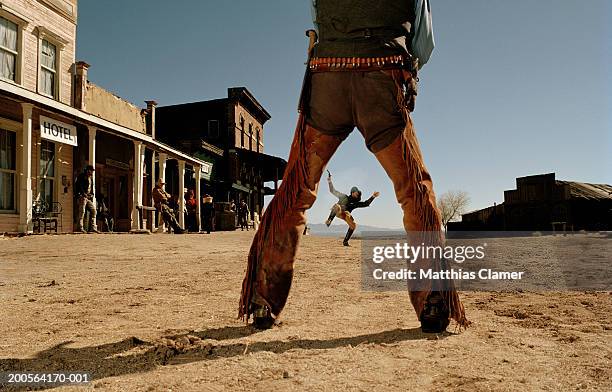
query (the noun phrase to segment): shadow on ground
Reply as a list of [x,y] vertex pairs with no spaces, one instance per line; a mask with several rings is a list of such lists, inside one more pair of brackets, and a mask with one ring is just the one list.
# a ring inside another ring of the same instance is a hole
[[[367,344],[388,344],[411,340],[444,338],[453,335],[448,333],[436,335],[422,333],[420,328],[406,329],[396,329],[376,333],[330,339],[290,339],[286,341],[251,342],[247,341],[229,344],[216,344],[223,340],[244,338],[259,332],[249,326],[229,326],[218,328],[165,337],[158,343],[143,341],[133,336],[118,342],[89,347],[73,348],[67,347],[73,341],[67,341],[40,352],[33,358],[20,359],[16,358],[0,359],[0,372],[84,372],[91,373],[93,380],[149,371],[161,365],[172,364],[179,364],[233,357],[259,352],[272,352],[278,354],[297,349],[306,350],[323,350]],[[15,386],[0,385],[0,389],[13,391],[50,389],[59,385]]]

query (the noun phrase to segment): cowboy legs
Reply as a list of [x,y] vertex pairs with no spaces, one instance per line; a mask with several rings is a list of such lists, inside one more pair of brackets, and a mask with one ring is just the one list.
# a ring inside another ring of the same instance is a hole
[[[246,276],[243,282],[239,316],[246,319],[255,313],[255,327],[269,328],[282,310],[288,296],[293,275],[293,262],[305,223],[305,212],[315,201],[319,181],[325,166],[341,142],[356,126],[364,136],[367,147],[377,158],[393,182],[397,198],[404,212],[404,224],[407,231],[416,230],[432,233],[431,237],[442,243],[440,219],[436,207],[431,179],[424,165],[406,104],[403,100],[403,81],[384,71],[320,72],[312,75],[310,87],[309,105],[306,118],[301,115],[292,145],[289,160],[281,186],[266,210],[250,250]],[[451,282],[444,290],[425,286],[421,291],[411,290],[411,301],[425,330],[424,319],[439,323],[430,330],[441,331],[447,327],[449,315],[462,325],[467,325],[462,306]],[[335,215],[345,220],[350,227],[344,242],[345,246],[356,225],[349,211],[338,212],[336,207]],[[423,263],[442,268],[434,261],[428,260]],[[369,200],[368,205],[377,196],[377,192]]]
[[357,226],[357,225],[353,217],[350,212],[346,211],[341,211],[337,216],[348,224],[349,227],[345,236],[343,243],[344,246],[349,246],[349,242],[348,242],[352,236]]
[[[331,127],[334,121],[325,122],[330,118],[338,117],[333,112],[336,108],[331,104],[340,98],[334,95],[336,90],[343,91],[335,85],[348,86],[346,94],[350,97],[352,121],[363,135],[368,149],[374,154],[385,170],[393,183],[396,197],[402,208],[404,226],[407,233],[409,242],[419,244],[425,242],[429,245],[440,245],[444,243],[432,180],[426,168],[408,108],[414,99],[405,93],[412,91],[413,87],[404,90],[404,86],[411,86],[415,83],[411,74],[400,70],[389,71],[356,72],[329,72],[314,75],[325,75],[320,79],[326,83],[318,91],[325,90],[333,99],[325,103],[331,106],[319,107],[313,112],[313,119]],[[433,282],[420,282],[414,287],[410,287],[410,296],[412,304],[425,330],[439,331],[445,329],[449,316],[463,326],[469,324],[452,280],[446,280],[434,287]],[[445,260],[430,260],[418,260],[418,267],[440,269],[444,267]],[[350,225],[344,242],[346,246],[352,232]],[[424,320],[430,316],[433,320],[430,328]],[[313,99],[317,80],[313,78]]]
[[78,200],[78,204],[79,218],[77,230],[83,232],[84,232],[84,221],[85,214],[88,210],[89,212],[88,230],[91,232],[97,232],[97,228],[96,221],[97,210],[92,200],[85,196],[81,196]]
[[334,218],[338,216],[338,215],[341,211],[341,206],[337,203],[332,206],[332,207],[328,218],[325,223],[328,227],[330,226]]
[[[255,312],[255,326],[269,327],[282,310],[288,296],[293,275],[293,263],[306,220],[304,212],[314,203],[320,178],[327,163],[341,143],[356,126],[352,96],[356,85],[361,85],[364,77],[371,78],[370,73],[342,73],[317,73],[312,76],[309,107],[307,118],[300,117],[292,145],[288,163],[282,183],[264,214],[260,227],[255,236],[250,250],[246,276],[243,282],[239,316],[247,319]],[[373,116],[381,123],[380,127],[388,131],[365,139],[369,148],[378,148],[389,143],[390,133],[399,134],[404,126],[402,115],[393,112],[393,116]],[[376,74],[367,88],[374,89],[370,101],[378,99],[381,91],[390,99],[394,98],[394,82],[386,75],[387,88],[376,88],[380,79]],[[350,227],[356,224],[350,214],[344,215]]]
[[239,317],[249,318],[250,314],[255,313],[255,325],[263,328],[269,327],[282,310],[288,297],[293,275],[293,263],[306,221],[305,212],[315,201],[319,182],[325,166],[342,141],[339,137],[326,135],[300,121],[294,138],[287,168],[280,187],[264,213],[250,250],[247,274],[244,280],[240,305]]
[[180,225],[175,216],[174,212],[169,206],[165,204],[161,204],[160,208],[164,222],[176,232],[179,233],[183,231]]
[[[422,162],[418,145],[412,131],[412,122],[408,121],[406,133],[399,135],[393,143],[375,154],[378,160],[385,170],[393,184],[397,200],[402,209],[404,227],[408,236],[408,241],[413,244],[442,245],[444,241],[441,231],[441,222],[435,199],[431,178]],[[427,315],[433,318],[431,332],[438,332],[447,328],[449,315],[462,324],[466,321],[463,313],[463,309],[453,285],[452,281],[446,281],[437,287],[433,287],[433,281],[409,281],[409,293],[412,304],[425,332],[429,331],[427,325]],[[420,269],[441,268],[442,260],[436,260],[420,259],[413,266]]]

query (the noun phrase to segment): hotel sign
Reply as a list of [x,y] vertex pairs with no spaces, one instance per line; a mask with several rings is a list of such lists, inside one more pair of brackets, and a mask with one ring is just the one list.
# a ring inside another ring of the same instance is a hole
[[70,145],[77,146],[77,131],[75,126],[64,123],[44,116],[40,116],[40,124],[41,138]]

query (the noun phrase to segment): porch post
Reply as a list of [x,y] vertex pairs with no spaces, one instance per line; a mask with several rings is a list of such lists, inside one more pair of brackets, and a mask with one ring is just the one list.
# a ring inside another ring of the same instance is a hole
[[88,160],[90,165],[94,167],[94,171],[92,177],[92,184],[93,200],[94,206],[97,206],[96,193],[96,174],[95,170],[96,158],[96,136],[97,130],[95,127],[88,125],[89,137]]
[[[161,182],[165,182],[166,176],[165,174],[167,161],[167,154],[165,153],[161,153],[161,151],[158,155],[158,163],[159,177],[157,177],[163,181]],[[161,223],[163,224],[159,225],[158,231],[165,232],[166,227],[165,222],[164,223],[161,215],[161,211],[157,211],[158,217],[158,222],[163,222]],[[165,185],[164,188],[165,190]]]
[[20,233],[32,233],[32,206],[33,202],[32,185],[32,113],[34,105],[27,103],[22,103],[22,116],[23,114],[22,129],[21,152],[22,152],[19,201],[19,222],[18,229]]
[[[155,163],[155,157],[156,151],[152,150],[151,162],[150,163],[151,171],[150,175],[151,181],[150,187],[151,189],[149,189],[151,196],[150,201],[149,199],[150,206],[154,206],[152,195],[154,193],[150,190],[152,190],[153,186],[154,188],[156,183],[155,168],[156,168]],[[155,218],[154,216],[150,223],[151,231],[151,232],[155,232],[156,228],[155,223]]]
[[138,197],[139,205],[144,205],[144,201],[143,199],[145,182],[146,166],[145,156],[146,148],[141,142],[140,155],[140,171],[139,192]]
[[134,163],[133,186],[133,202],[131,220],[131,225],[132,229],[139,229],[139,222],[138,215],[137,206],[142,205],[142,192],[141,194],[142,186],[142,168],[143,158],[141,152],[143,148],[142,142],[138,141],[134,141],[134,157],[133,161]]
[[157,177],[163,181],[161,182],[165,182],[166,178],[165,172],[166,170],[167,158],[167,154],[165,153],[159,153],[158,156],[159,173],[159,177]]
[[180,160],[178,161],[179,181],[178,191],[179,211],[179,224],[181,228],[185,229],[185,219],[184,215],[185,205],[185,194],[184,190],[185,186],[184,182],[185,170],[185,161]]
[[197,202],[196,213],[198,231],[202,231],[201,220],[201,211],[202,197],[200,185],[201,183],[201,165],[194,165],[195,174],[196,190],[195,189]]

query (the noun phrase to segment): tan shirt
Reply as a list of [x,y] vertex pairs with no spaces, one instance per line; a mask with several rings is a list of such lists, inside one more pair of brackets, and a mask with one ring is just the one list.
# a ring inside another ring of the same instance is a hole
[[164,189],[159,187],[155,187],[153,190],[152,194],[155,206],[155,207],[159,209],[161,204],[167,204],[168,201],[171,197],[171,195],[167,193]]

